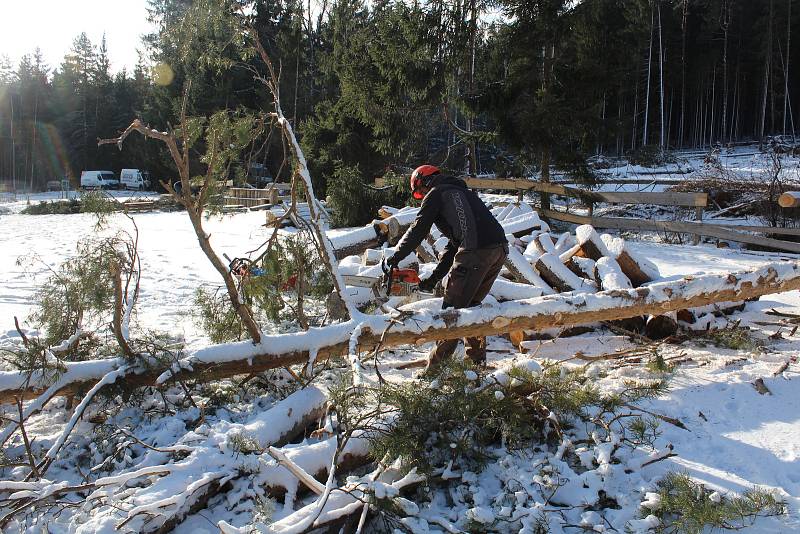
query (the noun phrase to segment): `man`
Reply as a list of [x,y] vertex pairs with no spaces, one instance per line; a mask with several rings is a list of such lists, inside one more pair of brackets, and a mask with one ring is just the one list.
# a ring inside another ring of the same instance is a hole
[[[508,244],[503,229],[486,206],[474,192],[468,189],[464,181],[441,173],[437,167],[423,164],[412,173],[410,180],[413,198],[423,201],[415,221],[402,238],[394,255],[387,261],[390,267],[395,267],[422,243],[433,224],[449,239],[439,263],[430,277],[420,282],[420,289],[430,292],[449,270],[442,308],[464,308],[479,305],[486,296],[503,266],[508,253]],[[445,359],[451,356],[459,340],[443,340],[431,351],[424,375],[428,373]],[[486,364],[485,338],[466,338],[467,356],[478,365]]]

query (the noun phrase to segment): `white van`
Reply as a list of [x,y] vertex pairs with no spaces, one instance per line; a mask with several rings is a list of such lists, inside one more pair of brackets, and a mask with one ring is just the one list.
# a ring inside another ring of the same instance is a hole
[[143,190],[150,188],[149,172],[145,171],[143,172],[138,169],[121,169],[120,182],[121,187],[125,187],[126,189]]
[[80,182],[80,186],[83,188],[88,189],[98,188],[115,189],[119,188],[120,182],[112,171],[82,171]]

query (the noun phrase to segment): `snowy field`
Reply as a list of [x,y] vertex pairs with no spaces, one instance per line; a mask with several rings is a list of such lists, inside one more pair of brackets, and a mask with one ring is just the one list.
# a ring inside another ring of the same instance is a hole
[[[563,532],[646,530],[638,521],[640,506],[659,478],[669,471],[685,472],[722,495],[735,495],[756,487],[777,491],[787,503],[787,515],[759,519],[742,531],[757,533],[800,532],[800,365],[795,361],[800,349],[800,334],[766,312],[773,310],[800,315],[800,292],[795,291],[748,302],[745,311],[716,321],[719,328],[734,320],[752,329],[763,350],[731,350],[691,342],[659,347],[662,357],[681,360],[666,395],[643,404],[645,408],[682,421],[686,429],[662,423],[658,449],[674,448],[675,456],[625,473],[621,466],[600,462],[602,468],[586,470],[564,493],[564,499],[577,509],[566,517],[581,528],[564,528]],[[181,211],[134,214],[139,231],[142,263],[141,295],[136,319],[142,327],[171,332],[184,338],[189,352],[209,344],[187,313],[196,287],[221,283],[199,248],[187,215]],[[94,234],[93,215],[21,215],[27,198],[0,204],[0,344],[19,339],[12,318],[24,319],[33,309],[36,288],[56,265],[75,254],[77,242]],[[427,502],[407,525],[413,532],[463,532],[469,524],[493,522],[495,531],[504,532],[501,519],[519,516],[534,504],[517,495],[518,503],[498,502],[493,495],[510,487],[509,479],[536,480],[538,459],[504,455],[480,474],[460,473],[463,481],[451,499]],[[203,437],[184,428],[197,414],[191,410],[148,422],[132,408],[118,417],[139,422],[138,438],[165,448],[203,438],[208,447],[206,460],[180,463],[188,466],[181,480],[196,481],[205,474],[239,465],[231,455],[217,461],[233,428],[259,427],[259,401],[268,406],[269,398],[248,402],[235,400],[228,410],[206,415]],[[632,251],[655,262],[664,278],[746,270],[777,261],[798,261],[797,256],[715,248],[712,244],[681,246],[627,239]],[[530,343],[528,354],[520,354],[505,338],[490,338],[489,366],[497,369],[533,357],[538,361],[567,360],[577,354],[602,355],[633,346],[626,338],[597,331],[576,337]],[[174,530],[180,533],[218,532],[218,520],[244,527],[252,518],[256,474],[251,482],[235,481],[226,498],[211,499],[207,508],[191,516]],[[215,216],[205,223],[218,254],[241,257],[261,245],[269,235],[262,212]],[[91,516],[79,508],[68,510],[36,528],[50,532],[111,532],[117,530],[112,510]],[[60,400],[32,419],[27,429],[45,449],[56,439],[69,417]],[[602,520],[597,513],[580,511],[584,492],[599,485],[618,498],[620,509],[609,511]],[[599,362],[590,365],[601,378],[599,385],[613,392],[624,379],[641,377],[645,370]],[[412,370],[396,370],[396,365],[422,357],[424,348],[391,351],[381,361],[382,372],[392,380],[411,380]],[[140,457],[119,464],[112,474],[159,463],[159,452],[140,451]],[[756,173],[764,165],[752,163],[755,156],[744,149],[727,157],[742,172]],[[81,474],[61,460],[48,476],[75,485],[82,481]],[[94,425],[86,420],[80,422],[70,454],[93,445],[88,439]],[[272,519],[279,519],[298,507],[288,499],[276,505]],[[772,394],[760,395],[750,383],[761,377]],[[182,489],[167,479],[161,489],[162,498]],[[130,230],[127,218],[113,215],[110,226]],[[0,488],[4,480],[24,471],[17,468],[0,472]],[[601,459],[605,444],[599,443],[588,451]],[[775,377],[775,370],[792,357],[794,363]],[[103,452],[92,448],[93,463],[103,462]],[[620,458],[630,466],[642,460],[632,455]]]

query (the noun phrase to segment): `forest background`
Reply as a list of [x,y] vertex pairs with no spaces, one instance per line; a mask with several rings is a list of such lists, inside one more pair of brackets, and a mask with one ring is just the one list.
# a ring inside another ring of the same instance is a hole
[[[179,123],[184,100],[189,115],[207,117],[220,110],[271,111],[273,102],[258,81],[259,63],[235,45],[236,33],[207,12],[221,3],[229,13],[250,18],[279,70],[282,107],[298,131],[319,196],[354,199],[377,193],[364,186],[376,178],[429,162],[463,174],[495,173],[501,176],[533,176],[549,181],[552,168],[589,182],[594,179],[591,164],[604,157],[625,156],[637,163],[665,159],[671,150],[764,140],[771,135],[794,136],[799,74],[791,66],[800,46],[792,34],[799,15],[791,0],[504,0],[396,1],[326,0],[317,8],[300,0],[148,0],[150,21],[157,30],[143,37],[141,62],[132,71],[111,72],[105,41],[93,44],[85,33],[77,36],[60,66],[48,66],[36,50],[15,65],[0,61],[0,184],[15,189],[41,190],[49,180],[70,179],[75,186],[82,170],[148,169],[157,180],[173,181],[177,175],[162,145],[133,138],[121,152],[97,146],[97,139],[116,135],[135,117],[160,130]],[[229,169],[230,179],[253,182],[252,170],[261,164],[278,182],[290,179],[280,139],[265,132],[262,142]],[[202,170],[200,145],[192,166]],[[356,209],[352,224],[362,222]]]

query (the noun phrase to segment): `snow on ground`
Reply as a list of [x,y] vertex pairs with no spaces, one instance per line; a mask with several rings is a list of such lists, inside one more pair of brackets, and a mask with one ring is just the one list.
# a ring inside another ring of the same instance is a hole
[[[706,161],[707,151],[683,151],[674,153],[677,162],[653,167],[644,167],[623,162],[610,164],[609,168],[598,171],[602,178],[608,179],[651,180],[655,182],[660,180],[673,181],[685,181],[705,178],[710,168]],[[721,149],[717,155],[720,165],[730,177],[738,180],[766,182],[772,166],[771,155],[759,152],[756,145],[745,145]],[[783,181],[800,181],[800,157],[788,155],[781,155],[782,168],[780,176]],[[599,191],[662,191],[670,185],[650,183],[634,184],[612,184],[598,186]]]
[[[684,421],[690,432],[663,424],[664,439],[673,443],[679,456],[643,469],[644,482],[653,483],[667,469],[680,469],[723,492],[740,492],[757,485],[780,490],[790,502],[791,513],[787,518],[760,520],[756,532],[781,532],[800,527],[800,444],[800,375],[792,369],[782,378],[770,378],[766,381],[774,396],[760,396],[748,382],[771,373],[780,363],[800,349],[799,341],[789,340],[772,344],[768,353],[729,367],[724,362],[737,358],[737,352],[711,348],[702,349],[679,346],[671,350],[688,353],[695,361],[680,368],[672,382],[674,388],[667,396],[652,403],[653,409]],[[184,332],[191,348],[207,343],[185,315],[196,284],[217,284],[217,276],[200,251],[186,215],[180,212],[135,214],[140,233],[143,272],[139,319],[145,326]],[[0,328],[9,333],[13,328],[13,315],[24,316],[30,311],[36,285],[48,274],[42,263],[24,268],[15,264],[18,257],[36,254],[51,266],[74,252],[77,241],[93,234],[93,217],[89,215],[53,215],[35,216],[0,214],[0,300]],[[751,268],[787,255],[750,253],[710,246],[681,246],[647,242],[631,242],[632,251],[652,259],[665,277],[734,271]],[[218,250],[235,256],[256,248],[267,236],[262,214],[255,212],[208,219],[207,227]],[[628,343],[615,337],[592,334],[543,344],[536,357],[562,359],[580,351],[586,354],[611,352]],[[749,304],[746,312],[735,317],[745,321],[770,319],[762,312],[774,308],[800,314],[800,292],[765,297],[759,302]],[[63,411],[55,410],[49,418],[41,417],[30,427],[44,442],[56,438],[52,429],[64,424]],[[492,343],[491,359],[496,366],[511,358],[521,358],[508,343],[496,338]],[[421,353],[397,353],[386,356],[385,366],[418,357]],[[124,226],[128,221],[117,215],[112,222]],[[398,377],[410,378],[411,370],[397,373]],[[765,328],[765,334],[773,334],[776,328]],[[199,524],[191,520],[186,526]]]
[[[764,296],[730,319],[751,327],[765,346],[764,351],[738,351],[690,343],[660,347],[664,358],[682,356],[684,361],[673,376],[669,393],[644,405],[649,409],[681,420],[689,430],[662,423],[660,444],[673,443],[677,456],[645,467],[633,478],[616,478],[633,499],[619,513],[620,519],[635,513],[645,494],[666,471],[681,470],[723,494],[737,494],[757,486],[778,491],[788,501],[789,514],[776,518],[761,519],[743,531],[757,533],[800,532],[800,367],[796,363],[780,376],[772,376],[779,365],[800,352],[800,335],[790,336],[791,326],[779,326],[780,319],[764,313],[772,309],[800,315],[800,292]],[[190,350],[208,344],[186,313],[197,285],[220,283],[219,277],[201,253],[185,212],[154,212],[133,215],[139,228],[142,277],[138,319],[143,326],[184,334]],[[49,269],[74,254],[77,241],[94,235],[93,215],[20,215],[27,198],[0,204],[0,339],[14,335],[13,316],[26,317],[32,309],[36,286],[46,278]],[[797,260],[798,256],[716,248],[712,245],[682,246],[627,239],[632,251],[655,262],[664,278],[744,270],[782,259]],[[594,332],[582,336],[539,343],[525,356],[504,339],[491,337],[489,361],[495,368],[528,358],[565,360],[580,352],[587,355],[607,354],[631,346],[629,341],[619,336]],[[265,241],[270,231],[263,227],[263,214],[256,212],[212,217],[205,223],[217,251],[232,256],[245,255]],[[234,463],[213,464],[231,429],[257,419],[272,400],[259,398],[249,403],[234,401],[228,410],[204,415],[210,457],[185,476],[201,476],[203,468],[230,469]],[[497,510],[488,496],[500,488],[504,477],[535,473],[529,462],[505,458],[474,479],[465,475],[465,492],[472,491],[471,519],[488,521]],[[196,410],[152,420],[131,408],[118,417],[140,427],[140,438],[163,447],[200,437],[184,428],[199,415]],[[217,532],[216,521],[246,522],[252,507],[253,495],[237,489],[230,498],[242,498],[238,515],[227,512],[225,499],[212,502],[211,508],[189,518],[175,532]],[[55,440],[69,417],[60,399],[40,415],[32,418],[27,431],[47,445]],[[464,527],[468,505],[435,502],[421,511],[433,533],[436,519]],[[394,350],[382,357],[382,374],[393,380],[411,379],[412,370],[397,371],[394,366],[423,356],[425,347],[414,350]],[[637,371],[605,365],[608,374],[600,383],[611,390]],[[747,171],[755,156],[737,148],[729,163]],[[76,531],[69,512],[52,523],[52,532]],[[91,424],[83,421],[74,439],[83,440],[75,448],[95,446],[85,436],[91,434]],[[78,474],[59,465],[57,476],[72,483],[81,482]],[[750,382],[761,377],[773,395],[759,395]],[[127,218],[115,214],[112,224],[129,230]],[[19,265],[16,260],[36,255],[41,261]],[[159,463],[158,453],[150,451],[144,462]],[[104,455],[94,448],[94,461],[102,461]],[[279,504],[275,519],[288,513]],[[124,472],[127,464],[123,461],[113,473]],[[780,339],[769,338],[780,330]],[[31,202],[48,196],[32,196]]]
[[[185,334],[190,349],[200,334],[186,315],[195,290],[199,285],[221,286],[222,280],[199,248],[193,228],[184,212],[152,212],[133,215],[140,234],[140,254],[142,261],[141,293],[138,308],[138,319],[143,327]],[[22,319],[31,311],[36,288],[60,262],[75,256],[77,242],[95,235],[95,216],[88,214],[30,216],[17,213],[0,214],[0,333],[14,330],[13,319],[15,315]],[[267,240],[270,230],[264,227],[264,213],[251,212],[232,216],[210,217],[204,225],[218,254],[231,257],[244,256]],[[109,230],[116,228],[132,231],[132,226],[124,216],[117,214],[110,219]]]

